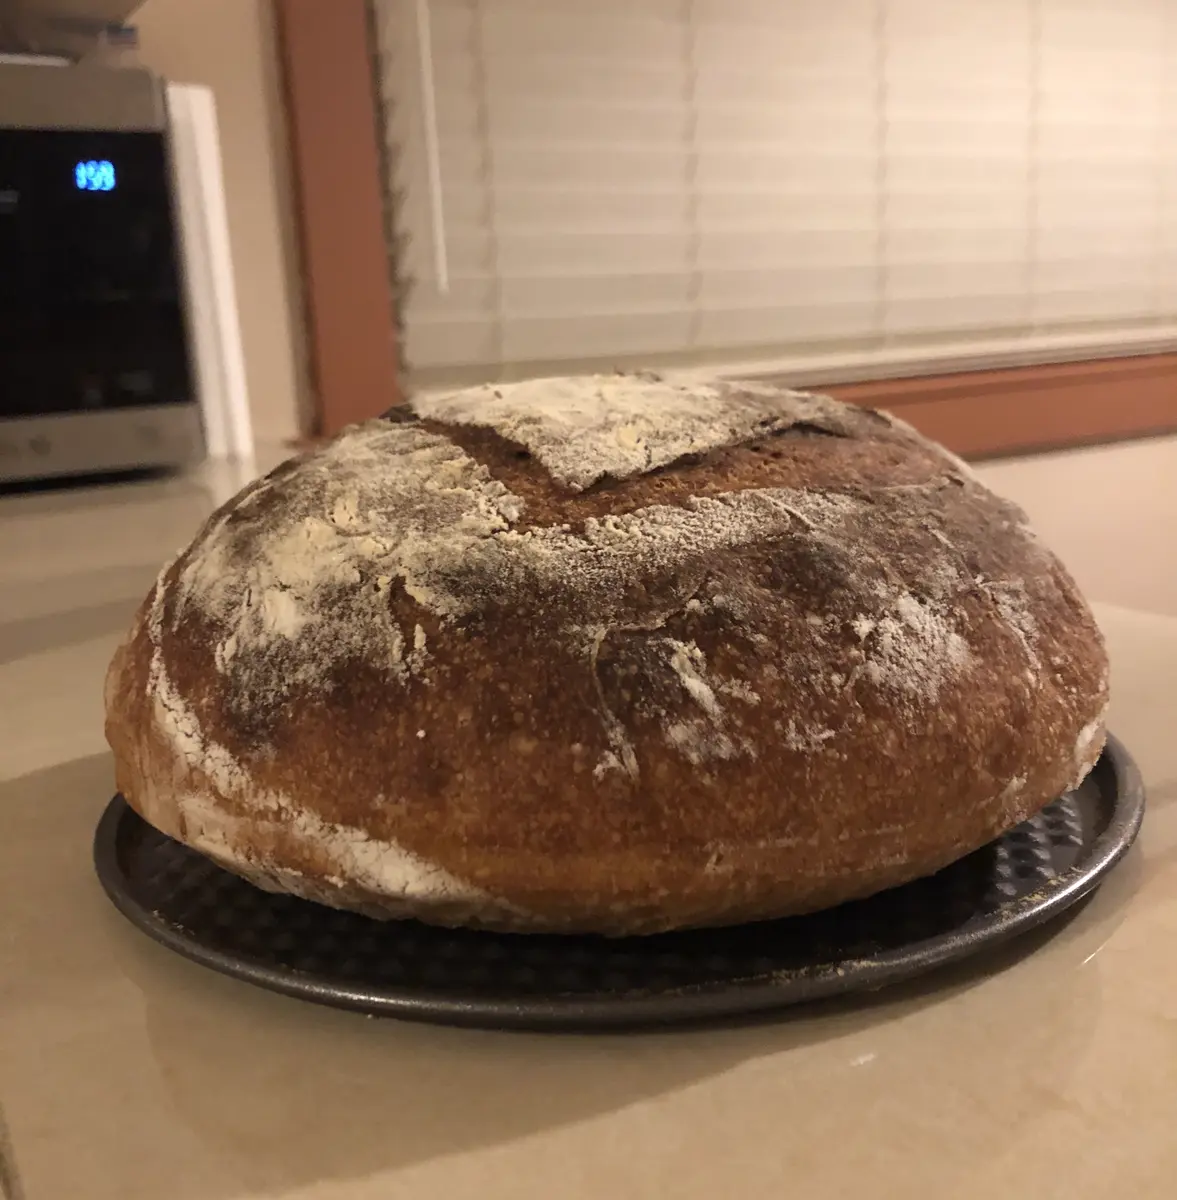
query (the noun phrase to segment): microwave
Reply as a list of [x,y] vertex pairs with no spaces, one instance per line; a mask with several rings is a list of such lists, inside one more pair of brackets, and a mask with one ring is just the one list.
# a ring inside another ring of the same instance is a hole
[[176,137],[167,85],[147,71],[0,63],[0,482],[178,466],[200,462],[207,450],[207,407],[200,394],[233,374],[224,360],[239,344],[233,336],[202,340],[197,310],[208,309],[198,293],[208,265],[193,259],[202,242],[199,196],[182,203]]

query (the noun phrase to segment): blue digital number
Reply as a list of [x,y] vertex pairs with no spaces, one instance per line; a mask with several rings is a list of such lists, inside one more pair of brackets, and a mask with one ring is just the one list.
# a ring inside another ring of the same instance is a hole
[[114,164],[108,160],[85,160],[77,163],[75,167],[75,185],[78,190],[93,192],[109,192],[114,190],[117,184],[117,174]]

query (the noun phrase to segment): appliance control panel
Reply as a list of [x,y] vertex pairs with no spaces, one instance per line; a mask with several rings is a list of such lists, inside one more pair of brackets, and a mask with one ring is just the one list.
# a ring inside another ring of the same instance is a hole
[[171,405],[79,414],[63,414],[0,421],[0,487],[10,482],[58,476],[129,470],[154,465],[176,466],[199,463],[203,456],[203,433],[198,407],[193,405]]

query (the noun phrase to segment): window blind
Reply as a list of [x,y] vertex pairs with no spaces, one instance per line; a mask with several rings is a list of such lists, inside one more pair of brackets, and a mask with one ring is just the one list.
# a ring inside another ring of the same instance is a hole
[[1177,343],[1177,7],[1164,0],[1001,0],[951,5],[935,0],[413,0],[374,0],[383,114],[395,218],[406,357],[416,386],[633,364],[721,369],[737,363],[835,378],[841,367],[933,364],[964,356],[972,363],[1060,358],[1101,347],[1110,353]]

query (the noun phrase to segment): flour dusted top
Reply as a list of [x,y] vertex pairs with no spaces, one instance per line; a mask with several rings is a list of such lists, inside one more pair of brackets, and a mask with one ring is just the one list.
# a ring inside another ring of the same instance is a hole
[[[817,696],[870,687],[906,713],[919,714],[976,665],[959,600],[972,594],[989,620],[1001,622],[1018,671],[1035,683],[1039,677],[1038,635],[1022,580],[979,570],[967,548],[979,505],[1027,562],[1038,552],[1019,517],[911,431],[829,400],[766,387],[720,383],[689,388],[642,376],[538,381],[417,402],[415,415],[357,425],[323,448],[272,473],[219,513],[175,567],[168,621],[175,629],[191,614],[212,627],[214,665],[226,683],[227,705],[242,715],[277,711],[295,695],[327,696],[348,662],[385,672],[392,687],[428,686],[434,654],[447,626],[490,619],[524,630],[595,678],[618,641],[638,631],[643,647],[632,668],[659,717],[662,741],[693,763],[757,754],[756,745],[740,733],[741,714],[757,706],[765,672],[805,683],[814,703],[777,732],[789,744],[816,754],[832,747],[836,732],[816,715]],[[437,425],[477,423],[526,448],[560,484],[576,490],[607,478],[622,495],[628,477],[689,456],[703,487],[708,451],[755,440],[765,458],[751,458],[753,477],[771,482],[781,439],[822,433],[821,442],[880,452],[921,462],[922,483],[870,486],[758,486],[700,494],[679,490],[676,501],[558,523],[531,523],[526,502]],[[599,714],[607,748],[595,770],[639,776],[641,766],[632,732],[602,691]],[[738,672],[716,666],[738,637],[764,648]],[[706,650],[695,638],[705,628],[720,639]],[[789,630],[788,654],[779,650],[780,628]]]
[[837,434],[847,429],[844,406],[825,398],[752,382],[678,383],[650,374],[535,379],[518,383],[485,385],[447,395],[416,398],[410,406],[420,417],[454,425],[483,426],[528,449],[555,481],[576,492],[605,478],[626,479],[690,455],[699,455],[799,424],[812,425]]

